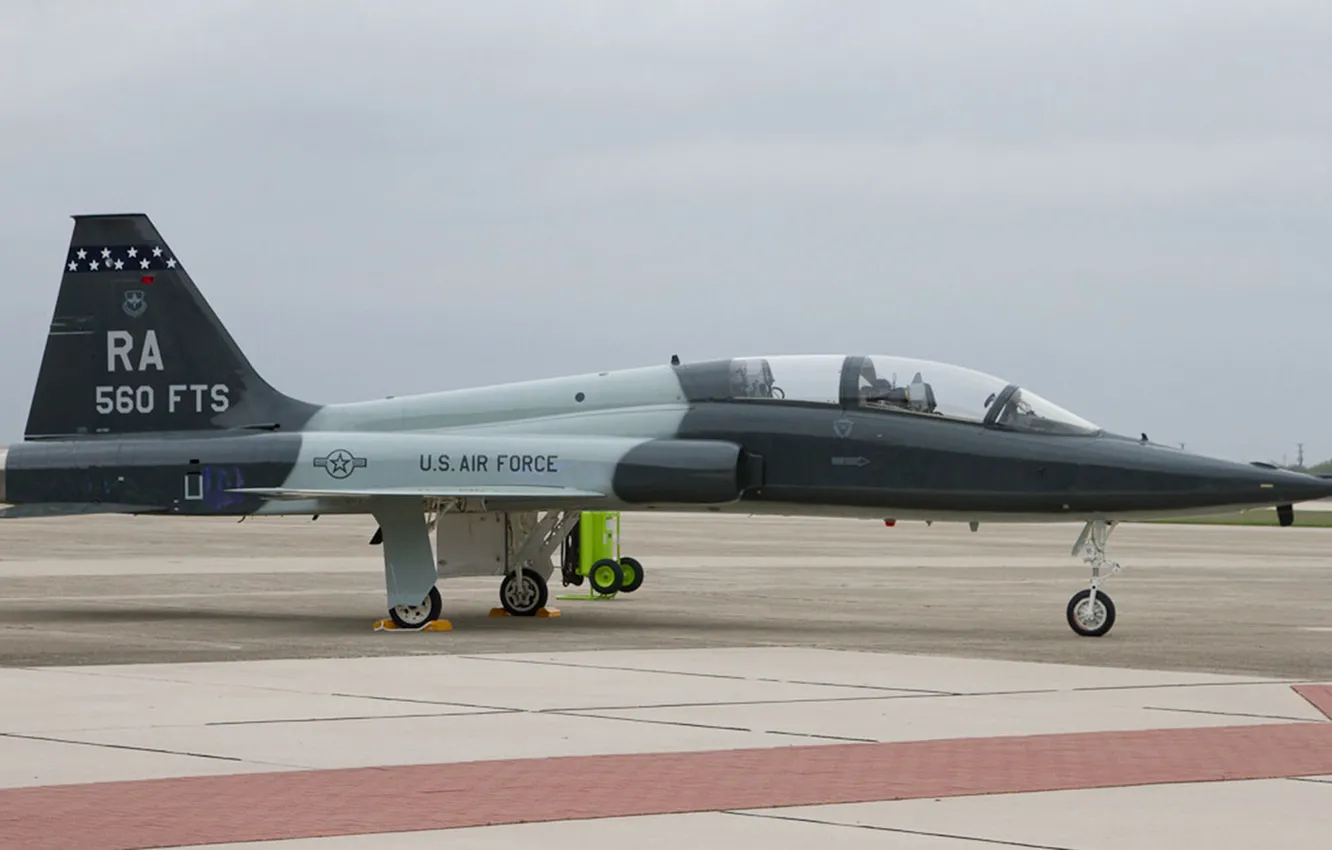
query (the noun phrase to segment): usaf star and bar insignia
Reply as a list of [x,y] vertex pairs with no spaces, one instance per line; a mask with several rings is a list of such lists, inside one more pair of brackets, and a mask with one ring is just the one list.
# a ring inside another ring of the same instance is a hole
[[325,456],[313,458],[313,467],[322,468],[332,477],[336,479],[344,479],[350,476],[356,469],[368,466],[368,459],[355,456],[352,452],[345,449],[336,449]]
[[71,247],[65,263],[65,272],[100,272],[174,270],[181,266],[164,246],[148,244],[136,245]]

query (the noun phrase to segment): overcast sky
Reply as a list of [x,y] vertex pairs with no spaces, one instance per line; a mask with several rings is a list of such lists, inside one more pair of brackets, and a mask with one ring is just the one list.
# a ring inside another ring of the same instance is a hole
[[222,0],[195,3],[10,0],[0,6],[0,359],[0,442],[20,440],[74,213],[147,212],[261,373],[288,394],[328,402],[688,359],[754,353],[847,352],[901,354],[962,363],[1018,382],[1106,428],[1242,460],[1332,457],[1332,3],[1326,0],[1050,2],[513,2]]

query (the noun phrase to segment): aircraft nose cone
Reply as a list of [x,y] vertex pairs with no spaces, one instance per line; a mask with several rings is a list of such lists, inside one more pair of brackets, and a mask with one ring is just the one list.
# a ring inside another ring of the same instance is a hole
[[1281,469],[1268,464],[1243,462],[1193,454],[1119,438],[1104,442],[1104,453],[1123,474],[1117,473],[1111,484],[1132,491],[1134,505],[1149,505],[1152,509],[1189,510],[1204,508],[1280,506],[1332,497],[1332,480],[1305,473]]
[[1294,503],[1317,500],[1332,497],[1332,479],[1324,479],[1310,474],[1278,470],[1271,480],[1271,490],[1275,499],[1284,503]]

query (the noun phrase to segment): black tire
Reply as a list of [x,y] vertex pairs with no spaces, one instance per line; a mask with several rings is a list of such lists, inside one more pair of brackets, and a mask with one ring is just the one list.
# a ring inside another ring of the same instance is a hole
[[548,587],[543,577],[531,569],[525,568],[521,572],[521,578],[510,572],[506,574],[501,584],[499,594],[502,606],[511,616],[535,616],[538,611],[546,606],[548,599]]
[[1071,598],[1066,609],[1066,616],[1068,623],[1076,634],[1086,637],[1101,637],[1108,633],[1115,623],[1116,613],[1113,601],[1106,593],[1098,590],[1096,597],[1096,607],[1099,613],[1103,613],[1103,620],[1094,627],[1089,627],[1080,621],[1077,615],[1077,610],[1090,596],[1090,589],[1080,591]]
[[594,562],[589,569],[588,578],[591,589],[600,595],[612,595],[620,590],[624,582],[624,575],[623,570],[619,563],[612,559],[607,558]]
[[438,620],[442,612],[442,598],[437,587],[432,586],[426,598],[420,605],[412,606],[396,606],[389,609],[389,617],[399,629],[410,630],[419,630],[429,623]]
[[637,559],[625,556],[620,559],[624,580],[620,592],[630,593],[641,587],[644,577],[643,567]]

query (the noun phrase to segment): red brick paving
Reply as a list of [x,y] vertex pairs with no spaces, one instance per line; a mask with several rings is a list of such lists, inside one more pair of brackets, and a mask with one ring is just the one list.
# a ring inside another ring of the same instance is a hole
[[27,850],[119,850],[199,844],[376,833],[557,820],[1172,783],[1272,778],[1332,774],[1332,723],[1314,722],[1251,726],[796,747],[752,750],[574,757],[202,777],[0,790],[0,847]]
[[1294,690],[1330,719],[1332,719],[1332,685],[1300,685],[1292,686]]

